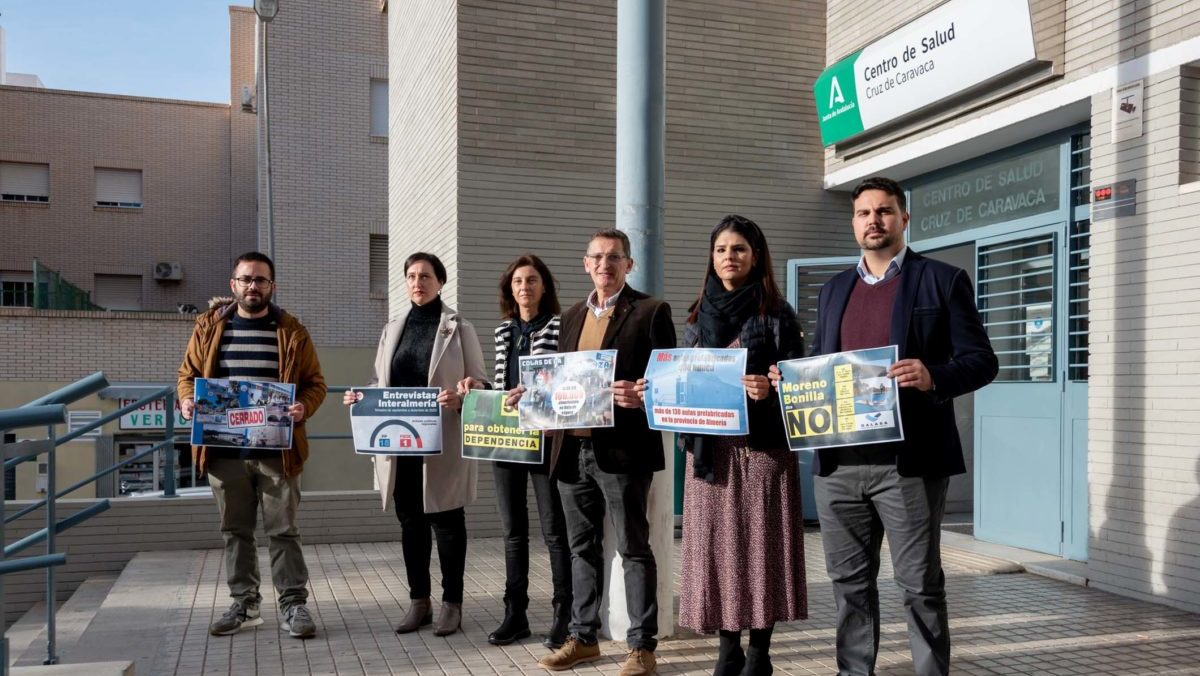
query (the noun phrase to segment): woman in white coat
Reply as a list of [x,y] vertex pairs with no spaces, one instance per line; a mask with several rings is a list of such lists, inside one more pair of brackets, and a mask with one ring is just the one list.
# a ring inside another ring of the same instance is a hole
[[[375,472],[385,511],[393,503],[402,528],[402,547],[411,600],[409,610],[395,632],[408,633],[432,623],[430,566],[433,542],[436,538],[442,578],[442,605],[434,632],[438,636],[450,635],[461,627],[466,545],[465,506],[475,500],[477,463],[461,458],[460,396],[456,391],[457,383],[467,377],[483,380],[486,376],[482,352],[474,327],[440,299],[440,291],[446,280],[446,268],[435,255],[418,252],[405,261],[406,284],[412,304],[384,327],[377,352],[372,387],[440,387],[439,402],[443,408],[441,455],[418,457],[375,456]],[[352,390],[343,399],[348,406],[359,398]]]

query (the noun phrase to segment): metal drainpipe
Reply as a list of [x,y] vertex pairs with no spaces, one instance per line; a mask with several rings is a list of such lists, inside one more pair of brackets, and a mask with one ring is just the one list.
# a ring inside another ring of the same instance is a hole
[[664,251],[663,240],[665,93],[665,0],[618,0],[617,37],[616,227],[628,235],[635,266],[629,277],[629,283],[638,290],[661,298],[664,291],[662,264]]

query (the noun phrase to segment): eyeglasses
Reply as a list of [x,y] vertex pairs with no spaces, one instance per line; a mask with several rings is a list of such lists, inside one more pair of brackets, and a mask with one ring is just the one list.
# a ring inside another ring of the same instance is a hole
[[589,260],[594,264],[599,265],[602,261],[606,261],[611,265],[616,265],[628,257],[624,255],[615,253],[603,254],[596,253],[598,254],[586,254],[585,258]]
[[234,278],[234,280],[239,286],[247,288],[252,286],[267,287],[273,284],[273,280],[263,277],[257,277],[244,276]]

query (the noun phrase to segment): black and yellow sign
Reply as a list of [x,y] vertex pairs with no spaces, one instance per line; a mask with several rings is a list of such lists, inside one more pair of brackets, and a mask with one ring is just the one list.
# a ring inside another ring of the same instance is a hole
[[789,446],[793,450],[800,450],[898,441],[904,439],[895,381],[887,375],[888,367],[897,360],[897,346],[890,346],[780,362],[778,366],[783,376],[778,389]]
[[518,425],[518,413],[516,409],[504,406],[505,392],[493,390],[471,390],[464,398],[462,412],[462,457],[471,459],[540,464],[543,458],[543,434],[539,431],[521,430]]

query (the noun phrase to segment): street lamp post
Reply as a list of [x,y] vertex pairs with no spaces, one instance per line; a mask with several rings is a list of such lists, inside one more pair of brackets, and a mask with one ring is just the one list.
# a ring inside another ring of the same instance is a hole
[[267,213],[267,253],[274,260],[276,256],[273,204],[272,171],[270,133],[268,24],[276,17],[279,7],[279,0],[254,0],[254,10],[259,20],[258,27],[261,36],[262,52],[262,86],[259,113],[262,117],[262,127],[264,158],[266,167],[265,202]]

